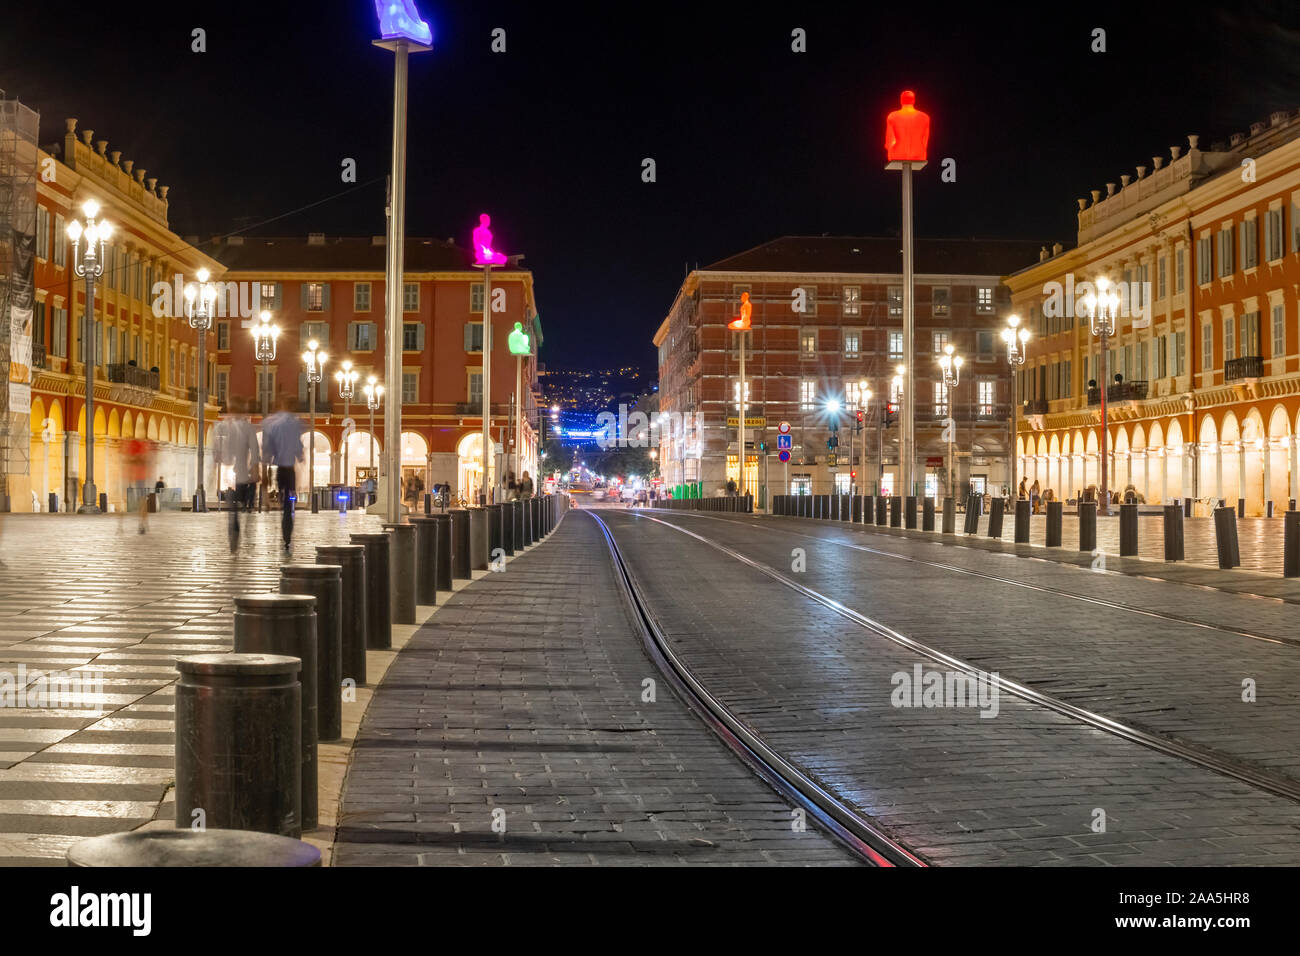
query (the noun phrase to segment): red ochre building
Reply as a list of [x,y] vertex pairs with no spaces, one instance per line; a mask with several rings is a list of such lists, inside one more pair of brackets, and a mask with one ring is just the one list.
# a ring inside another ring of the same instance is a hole
[[[1234,507],[1240,498],[1248,515],[1265,514],[1271,501],[1279,513],[1300,493],[1296,438],[1300,414],[1300,111],[1283,111],[1203,150],[1198,136],[1107,184],[1078,201],[1078,247],[1050,255],[1009,277],[1014,307],[1034,332],[1019,383],[1019,399],[1025,403],[1016,442],[1021,473],[1064,498],[1099,482],[1102,450],[1100,392],[1089,383],[1107,384],[1109,489],[1123,492],[1129,484],[1151,504],[1193,499],[1200,514],[1221,498]],[[1122,316],[1109,343],[1108,383],[1101,382],[1100,339],[1091,335],[1086,317],[1052,314],[1052,291],[1072,278],[1075,284],[1101,275],[1146,292],[1150,325]]]
[[[738,477],[739,334],[725,327],[738,313],[741,293],[748,292],[754,308],[745,365],[748,384],[746,486],[761,501],[765,494],[846,492],[856,468],[858,489],[868,493],[897,487],[899,426],[876,427],[897,366],[903,359],[901,242],[894,237],[792,237],[780,238],[688,274],[653,341],[659,350],[660,412],[659,467],[668,488],[698,483],[709,497]],[[950,407],[955,421],[956,487],[1001,490],[1009,480],[1010,375],[1000,334],[1011,299],[1001,277],[1036,259],[1041,244],[1023,240],[917,239],[915,245],[915,334],[917,475],[927,494],[946,494],[948,446],[942,431],[951,403],[936,359],[950,342],[965,361]],[[829,400],[841,404],[837,466],[828,466]],[[782,420],[792,424],[793,452],[788,468],[778,462],[777,433]],[[852,431],[863,380],[873,394],[862,433]],[[674,427],[684,414],[702,423],[702,435]],[[805,290],[804,312],[793,311],[797,288]]]
[[[267,383],[272,400],[281,393],[306,400],[301,351],[313,336],[329,356],[317,403],[316,484],[343,481],[343,414],[334,374],[346,358],[362,373],[350,411],[356,425],[348,444],[348,479],[371,461],[369,417],[361,387],[371,372],[384,380],[384,238],[234,238],[206,243],[180,237],[168,226],[169,188],[70,118],[62,145],[37,151],[37,203],[29,462],[26,475],[11,469],[8,478],[12,510],[46,510],[52,491],[61,510],[76,510],[85,473],[82,320],[85,307],[84,281],[75,277],[66,226],[89,197],[100,202],[100,218],[114,224],[104,274],[95,288],[95,484],[115,512],[127,505],[127,477],[122,442],[137,436],[157,443],[150,485],[161,476],[172,504],[188,506],[197,484],[197,339],[176,293],[204,267],[223,285],[218,317],[207,336],[206,486],[211,501],[215,490],[210,437],[229,395],[243,395],[257,403],[259,367],[248,327],[264,307],[282,331]],[[420,473],[427,489],[443,481],[468,500],[481,482],[483,275],[470,265],[470,252],[445,240],[407,239],[405,254],[403,392],[402,469]],[[504,267],[493,270],[493,347],[491,421],[493,469],[536,472],[536,354],[542,338],[529,270]],[[514,459],[516,363],[506,341],[517,321],[534,335],[533,356],[523,358],[523,455]],[[376,450],[386,442],[382,408],[376,412]],[[299,469],[301,490],[306,488],[306,467]]]
[[[228,238],[212,249],[226,270],[222,278],[231,301],[237,293],[250,306],[216,322],[217,364],[214,389],[220,403],[238,395],[254,403],[258,422],[263,392],[271,403],[284,394],[295,400],[299,413],[308,411],[308,395],[302,353],[313,339],[328,356],[324,378],[317,387],[316,486],[358,482],[373,459],[377,467],[387,440],[382,407],[376,411],[373,441],[363,387],[370,375],[402,391],[401,463],[403,475],[418,474],[427,489],[446,481],[459,496],[471,501],[482,480],[483,273],[471,265],[471,253],[448,240],[407,238],[404,261],[402,382],[385,382],[385,237],[330,237],[317,234],[285,238]],[[502,266],[492,270],[491,460],[494,471],[537,474],[536,409],[536,354],[542,338],[530,270]],[[517,321],[533,336],[533,355],[522,357],[523,443],[521,458],[515,459],[516,357],[509,353],[507,339]],[[264,378],[251,330],[262,307],[268,309],[280,331],[276,355]],[[348,359],[360,374],[353,401],[346,409],[334,375]]]

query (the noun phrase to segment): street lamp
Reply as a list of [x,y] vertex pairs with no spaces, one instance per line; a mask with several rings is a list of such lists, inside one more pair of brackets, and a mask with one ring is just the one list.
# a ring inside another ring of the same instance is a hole
[[271,313],[264,309],[260,314],[260,324],[252,329],[256,345],[255,358],[262,363],[262,377],[259,383],[259,391],[261,395],[261,411],[264,419],[269,410],[269,374],[268,363],[276,359],[276,345],[280,329],[270,322]]
[[1028,329],[1020,326],[1020,318],[1013,314],[1007,317],[1007,324],[1001,334],[1007,346],[1007,359],[1012,375],[1012,404],[1011,433],[1008,454],[1011,464],[1011,486],[1012,494],[1018,497],[1017,472],[1017,462],[1015,452],[1017,408],[1018,404],[1017,383],[1017,369],[1026,363],[1026,345],[1031,333]]
[[359,372],[352,368],[351,360],[345,360],[342,364],[342,370],[335,373],[339,396],[344,401],[343,474],[343,484],[351,489],[351,483],[349,477],[349,453],[350,437],[348,430],[351,424],[350,417],[350,403],[353,399],[355,394],[355,384],[359,378]]
[[[490,216],[484,212],[479,218],[479,225],[472,230],[472,242],[474,253],[473,266],[483,270],[483,317],[482,349],[483,361],[481,377],[482,397],[482,420],[483,476],[480,483],[479,506],[486,506],[488,499],[489,476],[499,482],[500,476],[495,474],[495,469],[489,470],[488,450],[490,445],[491,404],[492,313],[491,290],[491,271],[493,267],[506,264],[508,260],[505,254],[496,249],[491,228]],[[391,520],[396,521],[395,515]]]
[[311,339],[302,357],[306,366],[306,378],[309,396],[310,431],[309,444],[309,492],[312,513],[316,513],[318,509],[314,491],[314,459],[315,435],[316,388],[322,380],[324,367],[327,357],[325,352],[319,350],[318,341]]
[[953,344],[947,344],[938,361],[942,370],[947,402],[948,470],[947,482],[948,496],[954,497],[954,450],[953,452],[955,425],[953,411],[955,403],[955,390],[959,383],[961,367],[964,359],[956,354]]
[[372,480],[375,480],[375,463],[374,456],[376,440],[375,435],[375,412],[381,405],[384,392],[384,386],[378,383],[376,376],[370,375],[363,389],[369,413],[370,441],[370,449],[369,464]]
[[728,329],[740,332],[739,343],[739,390],[738,439],[738,464],[739,480],[737,484],[738,494],[742,499],[745,495],[745,467],[746,461],[745,444],[746,391],[745,360],[747,333],[751,328],[752,316],[752,306],[748,292],[742,292],[738,316],[728,323]]
[[[886,407],[885,414],[877,417],[878,425],[878,477],[877,492],[883,494],[883,488],[885,469],[883,451],[883,433],[888,407]],[[890,402],[896,407],[902,404],[904,377],[906,369],[902,363],[895,366],[895,373],[891,380]],[[902,443],[900,437],[900,453]]]
[[207,512],[204,484],[204,447],[206,416],[207,377],[206,372],[206,333],[211,328],[217,291],[214,284],[209,282],[210,274],[206,268],[200,268],[196,274],[199,284],[190,283],[185,287],[186,311],[189,325],[198,332],[198,373],[196,412],[198,423],[197,448],[197,481],[195,511]]
[[[858,382],[858,407],[854,431],[855,438],[853,444],[856,448],[857,442],[857,433],[862,432],[862,443],[859,455],[859,467],[863,470],[865,479],[865,447],[866,441],[864,429],[869,407],[869,403],[872,396],[867,380],[863,379]],[[850,465],[852,471],[853,454],[854,448],[851,448]],[[851,493],[856,494],[856,485],[851,488]]]
[[[100,514],[94,479],[94,370],[97,349],[94,334],[94,283],[104,272],[104,245],[114,229],[107,221],[95,222],[100,209],[97,200],[89,198],[82,204],[82,211],[86,219],[85,225],[75,218],[68,223],[66,231],[73,244],[73,270],[76,276],[85,279],[85,308],[83,314],[82,358],[85,370],[85,412],[86,476],[83,488],[83,502],[76,512],[80,514]],[[79,242],[84,235],[85,241],[84,250]]]
[[1093,336],[1099,336],[1101,341],[1100,364],[1100,385],[1099,392],[1102,422],[1100,476],[1098,503],[1099,514],[1109,515],[1108,470],[1108,421],[1107,398],[1108,364],[1108,339],[1115,333],[1119,304],[1119,296],[1109,288],[1109,281],[1103,276],[1096,280],[1096,293],[1090,293],[1083,298],[1083,310],[1088,317],[1090,331]]

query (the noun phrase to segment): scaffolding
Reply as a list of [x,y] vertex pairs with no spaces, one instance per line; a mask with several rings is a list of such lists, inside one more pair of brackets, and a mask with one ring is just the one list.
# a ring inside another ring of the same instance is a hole
[[34,260],[36,241],[37,182],[39,115],[15,99],[9,99],[0,89],[0,510],[10,510],[12,478],[30,474],[30,425],[34,299]]

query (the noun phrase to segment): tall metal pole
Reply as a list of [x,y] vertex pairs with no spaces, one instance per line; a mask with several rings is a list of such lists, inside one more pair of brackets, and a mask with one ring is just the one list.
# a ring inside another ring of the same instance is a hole
[[492,446],[490,433],[491,397],[491,347],[492,333],[490,283],[492,265],[483,265],[484,283],[483,318],[483,344],[482,387],[482,460],[483,474],[480,482],[479,503],[481,507],[488,503],[488,487],[490,471],[490,455],[489,450]]
[[1098,507],[1098,514],[1108,515],[1110,499],[1108,491],[1108,420],[1107,397],[1108,365],[1108,325],[1103,322],[1101,334],[1101,367],[1100,398],[1102,422],[1100,476],[1100,487]]
[[206,401],[207,391],[205,345],[206,335],[206,326],[198,329],[198,383],[196,416],[198,420],[197,449],[197,460],[198,472],[196,494],[196,511],[207,512],[204,482],[204,466],[206,410]]
[[308,380],[310,425],[309,442],[309,461],[308,490],[312,513],[317,513],[317,503],[314,493],[314,458],[316,417],[315,413],[316,397],[316,385],[309,374]]
[[409,43],[399,39],[393,46],[395,67],[391,186],[387,244],[387,260],[386,376],[388,387],[385,409],[387,521],[397,524],[401,515],[400,456],[402,377],[402,319],[404,264],[404,232],[406,117]]
[[1018,500],[1018,485],[1017,481],[1018,461],[1016,453],[1018,400],[1017,399],[1017,378],[1019,373],[1016,367],[1012,366],[1011,372],[1012,378],[1012,397],[1011,436],[1008,448],[1010,463],[1011,481],[1010,492],[1013,500]]
[[94,340],[94,276],[88,268],[85,279],[86,287],[86,306],[83,315],[84,328],[83,341],[83,360],[85,371],[85,409],[86,475],[83,487],[83,503],[77,512],[85,514],[99,514],[98,499],[94,482],[94,436],[93,431],[94,409],[94,369],[96,357],[96,344]]
[[515,472],[517,481],[522,480],[523,425],[522,376],[522,356],[516,355],[516,363],[515,420],[516,433],[515,440]]
[[[349,471],[349,455],[350,435],[346,435],[343,440],[344,450],[343,476],[343,484],[347,487],[351,488],[351,484],[348,479]],[[345,424],[349,418],[350,400],[350,392],[348,397],[344,397],[345,410]]]
[[901,172],[902,186],[903,300],[903,328],[905,363],[903,390],[903,415],[901,423],[900,469],[903,496],[913,495],[914,439],[914,417],[915,413],[914,390],[914,364],[915,354],[914,331],[913,248],[912,189],[912,162],[903,162]]
[[739,496],[743,498],[745,494],[745,423],[746,411],[745,388],[745,333],[742,329],[739,333],[739,408],[738,453],[739,479],[737,484]]
[[269,388],[268,390],[269,374],[269,362],[267,358],[263,358],[262,363],[262,379],[259,385],[261,403],[261,413],[264,419],[268,413]]

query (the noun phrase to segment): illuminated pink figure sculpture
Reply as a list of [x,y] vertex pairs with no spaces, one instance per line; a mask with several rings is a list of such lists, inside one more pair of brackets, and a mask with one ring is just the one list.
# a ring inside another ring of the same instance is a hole
[[504,265],[507,261],[505,254],[495,251],[492,246],[493,238],[488,214],[480,214],[480,225],[473,230],[473,241],[475,256],[475,265],[484,266],[493,266]]
[[915,94],[909,90],[900,95],[900,109],[888,114],[885,144],[889,162],[926,162],[930,121],[929,115],[915,108]]

